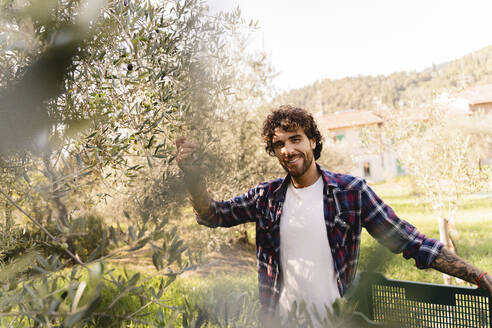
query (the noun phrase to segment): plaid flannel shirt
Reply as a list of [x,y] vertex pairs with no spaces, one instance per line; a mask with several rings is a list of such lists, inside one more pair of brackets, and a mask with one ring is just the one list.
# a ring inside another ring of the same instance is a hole
[[[317,165],[322,175],[324,183],[323,193],[324,213],[328,241],[331,249],[339,291],[342,297],[355,276],[359,255],[362,226],[380,243],[395,253],[402,253],[406,259],[413,258],[420,269],[428,268],[442,248],[442,243],[418,232],[416,228],[407,222],[398,218],[393,210],[379,198],[363,179],[348,175],[332,173]],[[198,223],[211,227],[229,227],[248,222],[256,222],[256,250],[260,301],[263,311],[276,311],[282,284],[280,262],[280,221],[287,188],[290,181],[290,175],[285,178],[261,183],[244,194],[225,201],[212,200],[209,214],[205,217],[196,216]]]

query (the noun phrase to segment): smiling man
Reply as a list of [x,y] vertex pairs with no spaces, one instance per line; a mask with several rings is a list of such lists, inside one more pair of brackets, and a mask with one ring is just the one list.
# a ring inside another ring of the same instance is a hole
[[322,148],[322,137],[311,114],[303,109],[287,106],[282,106],[266,117],[262,133],[268,153],[276,157],[287,173],[286,177],[262,183],[242,195],[229,200],[217,201],[210,198],[198,165],[192,159],[196,146],[181,139],[177,141],[177,161],[184,174],[199,223],[210,227],[228,227],[248,222],[256,222],[256,251],[258,267],[259,294],[262,307],[263,318],[278,315],[285,318],[294,303],[305,302],[309,309],[324,314],[325,304],[329,307],[339,297],[343,296],[356,273],[360,246],[361,229],[365,228],[379,242],[395,253],[402,253],[405,258],[413,258],[418,268],[422,269],[430,267],[478,285],[492,293],[492,280],[486,273],[469,264],[443,247],[442,243],[419,233],[415,227],[397,217],[394,211],[379,198],[363,179],[326,170],[315,162],[320,156]]

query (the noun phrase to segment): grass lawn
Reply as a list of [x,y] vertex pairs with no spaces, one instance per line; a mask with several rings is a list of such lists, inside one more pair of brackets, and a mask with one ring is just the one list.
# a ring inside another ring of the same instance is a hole
[[[455,240],[459,255],[469,262],[486,271],[492,270],[492,198],[477,198],[467,197],[457,215],[456,226],[459,233],[459,238]],[[384,258],[384,261],[378,261],[376,270],[384,273],[388,278],[437,283],[442,283],[442,274],[434,270],[419,270],[415,268],[413,260],[406,260],[400,255],[395,255],[379,246],[377,242],[364,230],[361,245],[361,254],[359,270],[363,270],[371,266],[370,261],[374,258]],[[439,232],[437,218],[433,215],[431,205],[419,201],[418,197],[410,194],[401,184],[404,186],[406,182],[401,183],[396,182],[374,185],[373,188],[382,199],[393,208],[400,218],[407,220],[428,236],[439,239]],[[375,251],[381,257],[374,256]]]

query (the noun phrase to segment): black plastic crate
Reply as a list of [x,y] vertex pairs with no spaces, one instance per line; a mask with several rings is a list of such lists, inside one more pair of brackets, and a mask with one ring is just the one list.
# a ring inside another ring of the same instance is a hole
[[369,272],[360,272],[354,282],[357,287],[354,296],[358,303],[357,311],[361,313],[373,322],[387,324],[392,327],[441,328],[478,328],[485,327],[492,328],[492,298],[486,291],[476,288],[423,283],[388,279],[379,273]]

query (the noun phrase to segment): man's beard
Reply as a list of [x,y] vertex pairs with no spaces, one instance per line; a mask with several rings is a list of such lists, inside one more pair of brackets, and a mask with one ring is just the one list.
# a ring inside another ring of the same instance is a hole
[[314,159],[312,155],[310,157],[309,154],[301,153],[301,154],[293,156],[286,160],[288,161],[293,157],[300,157],[300,159],[303,162],[301,168],[298,170],[290,168],[289,168],[287,164],[284,164],[284,162],[282,159],[280,162],[281,165],[288,174],[292,177],[297,178],[303,176],[309,169]]

